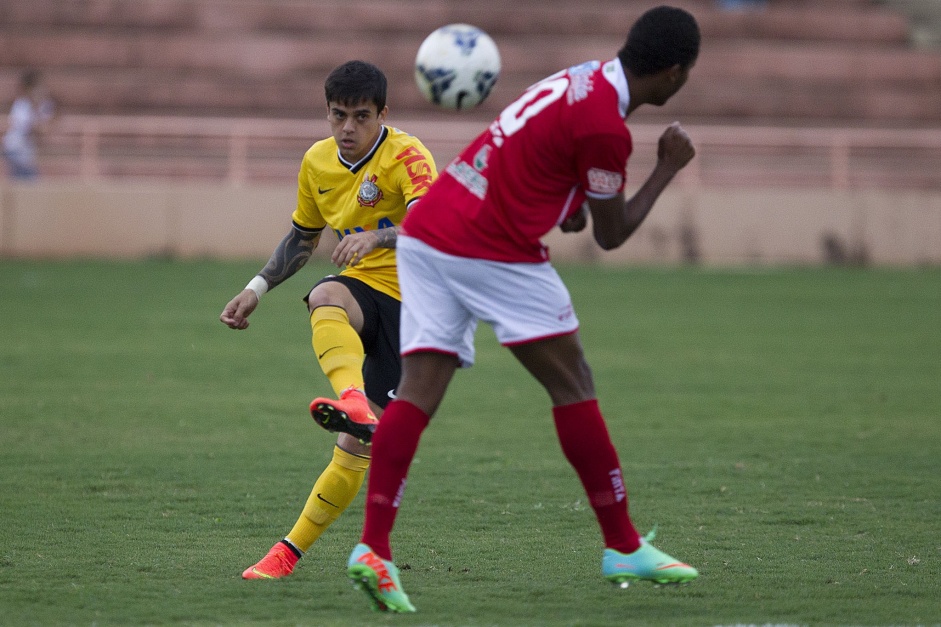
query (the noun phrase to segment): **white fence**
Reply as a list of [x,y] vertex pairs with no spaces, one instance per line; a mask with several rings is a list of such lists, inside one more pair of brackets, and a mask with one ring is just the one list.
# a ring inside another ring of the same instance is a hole
[[[251,181],[294,182],[302,154],[312,142],[330,133],[325,119],[299,120],[283,119],[66,115],[57,120],[43,141],[41,151],[43,173],[52,177],[78,177],[87,181],[129,178],[226,181],[237,185]],[[686,127],[697,147],[697,157],[680,176],[678,184],[697,187],[764,187],[941,189],[941,128],[808,128],[690,125]],[[388,122],[420,137],[442,167],[459,149],[486,126],[485,120],[451,120],[393,119]],[[629,172],[632,181],[639,181],[653,165],[662,124],[630,123],[636,146]]]

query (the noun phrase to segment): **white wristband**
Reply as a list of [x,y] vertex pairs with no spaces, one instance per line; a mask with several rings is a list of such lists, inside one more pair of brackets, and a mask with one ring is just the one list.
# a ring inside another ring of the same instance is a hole
[[269,288],[268,284],[264,278],[260,276],[255,276],[247,285],[245,289],[249,289],[254,292],[259,300],[267,292]]

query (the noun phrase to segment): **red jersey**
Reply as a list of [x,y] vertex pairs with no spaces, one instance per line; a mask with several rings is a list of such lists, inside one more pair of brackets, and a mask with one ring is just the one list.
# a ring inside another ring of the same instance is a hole
[[606,199],[623,193],[627,162],[632,150],[631,137],[625,123],[628,99],[627,81],[619,59],[603,63],[594,61],[573,67],[553,75],[527,89],[522,96],[504,110],[495,121],[450,163],[424,197],[408,212],[402,227],[404,233],[448,254],[505,262],[542,262],[548,259],[548,250],[540,239],[581,208],[587,196]]

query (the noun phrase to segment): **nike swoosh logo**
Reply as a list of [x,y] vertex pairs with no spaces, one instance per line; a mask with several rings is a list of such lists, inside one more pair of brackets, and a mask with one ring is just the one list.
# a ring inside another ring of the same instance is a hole
[[318,185],[318,193],[323,194],[327,193],[331,191],[336,188],[329,188],[325,189],[321,188]]
[[274,577],[269,574],[263,572],[253,567],[252,572],[262,578],[270,579],[274,579]]
[[322,359],[327,353],[335,349],[340,348],[339,346],[329,348],[322,353],[318,355],[318,359]]
[[327,500],[322,497],[321,493],[317,493],[317,498],[327,504],[335,508],[339,509],[339,507],[331,502]]

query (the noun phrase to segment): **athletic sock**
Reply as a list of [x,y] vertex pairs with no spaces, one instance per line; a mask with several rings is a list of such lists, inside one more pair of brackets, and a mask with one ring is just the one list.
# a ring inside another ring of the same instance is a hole
[[362,370],[365,354],[361,338],[350,324],[348,316],[344,309],[334,306],[321,306],[314,309],[310,318],[312,330],[312,345],[320,366],[330,382],[337,397],[345,390],[352,386],[361,390],[364,386]]
[[396,400],[387,406],[371,441],[373,462],[367,488],[365,519],[361,542],[366,544],[381,558],[391,560],[392,556],[389,538],[405,486],[407,473],[418,446],[420,438],[430,419],[420,408],[406,401]]
[[301,514],[285,540],[302,552],[306,552],[320,536],[340,515],[353,501],[363,482],[371,459],[348,453],[338,447],[334,447],[333,459],[317,480]]
[[553,408],[553,416],[559,440],[564,454],[579,476],[600,526],[606,547],[625,553],[631,553],[640,547],[640,538],[628,514],[627,492],[618,458],[596,400],[591,400]]
[[[297,559],[300,559],[304,553],[298,548],[286,537],[279,542],[287,547],[295,557]],[[294,562],[296,565],[296,560]]]

